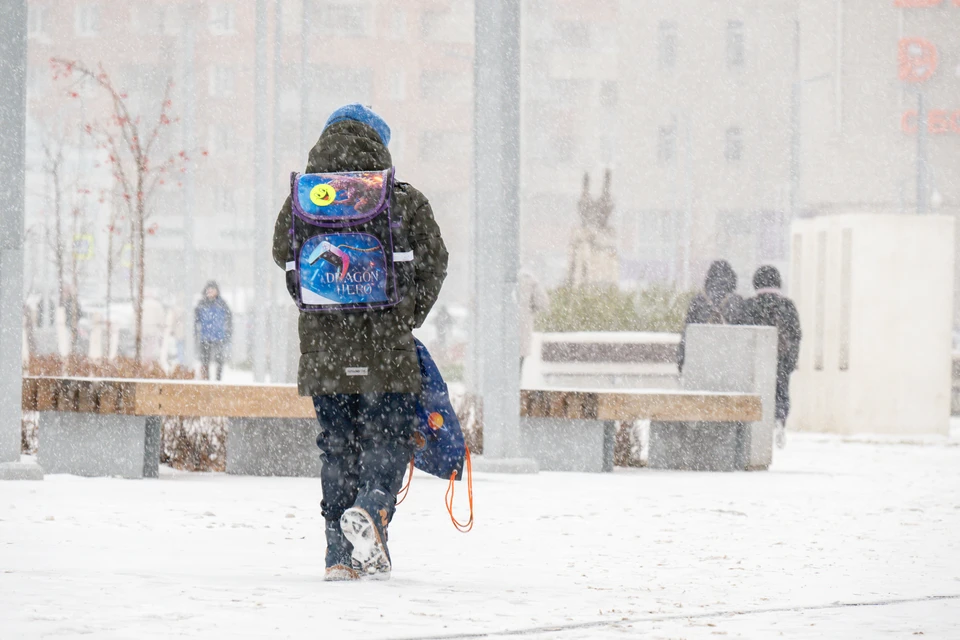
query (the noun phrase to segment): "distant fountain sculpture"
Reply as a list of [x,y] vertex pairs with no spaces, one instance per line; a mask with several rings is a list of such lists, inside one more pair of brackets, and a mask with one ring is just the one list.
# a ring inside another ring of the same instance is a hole
[[580,224],[572,233],[570,260],[567,281],[568,286],[578,287],[589,285],[618,285],[620,267],[615,232],[608,224],[614,209],[614,204],[610,193],[611,179],[611,171],[607,169],[604,174],[604,181],[601,196],[596,199],[591,199],[589,174],[584,172],[582,193],[578,205]]

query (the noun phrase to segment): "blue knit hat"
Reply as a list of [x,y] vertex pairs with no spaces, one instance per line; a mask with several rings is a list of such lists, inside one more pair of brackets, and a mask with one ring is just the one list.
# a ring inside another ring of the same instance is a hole
[[360,122],[369,126],[374,129],[385,146],[389,145],[391,133],[390,128],[384,120],[369,107],[356,103],[352,103],[344,106],[334,111],[328,119],[323,129],[325,129],[337,122],[344,120],[352,120]]

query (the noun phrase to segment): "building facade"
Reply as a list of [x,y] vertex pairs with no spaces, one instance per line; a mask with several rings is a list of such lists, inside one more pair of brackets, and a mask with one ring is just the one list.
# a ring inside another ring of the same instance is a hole
[[720,3],[701,0],[679,0],[668,3],[621,3],[619,26],[621,100],[619,106],[621,128],[616,191],[622,242],[623,280],[632,283],[667,282],[685,288],[698,288],[710,260],[728,258],[744,281],[759,264],[785,265],[791,178],[791,90],[796,64],[796,3],[792,0],[741,0]]

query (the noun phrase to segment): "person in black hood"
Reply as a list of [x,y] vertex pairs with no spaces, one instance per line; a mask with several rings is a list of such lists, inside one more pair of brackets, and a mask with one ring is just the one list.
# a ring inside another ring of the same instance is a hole
[[794,303],[781,293],[781,277],[779,272],[774,266],[761,266],[754,275],[753,284],[757,295],[745,302],[745,311],[749,324],[776,327],[778,331],[778,358],[776,388],[776,418],[777,426],[776,439],[778,447],[782,448],[785,444],[785,422],[790,410],[789,389],[790,374],[796,369],[801,338],[801,331],[798,313]]
[[697,294],[691,302],[685,320],[685,328],[677,351],[678,367],[682,373],[685,358],[685,340],[686,326],[690,324],[745,324],[744,300],[735,293],[737,286],[737,276],[731,265],[725,260],[717,260],[710,265],[705,280],[703,292]]

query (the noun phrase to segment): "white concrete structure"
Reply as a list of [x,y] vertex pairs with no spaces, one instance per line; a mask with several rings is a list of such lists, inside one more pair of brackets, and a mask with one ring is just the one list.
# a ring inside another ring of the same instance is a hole
[[777,331],[771,327],[691,324],[687,327],[685,364],[680,383],[682,390],[753,393],[761,395],[763,411],[761,420],[750,423],[714,423],[706,415],[702,422],[651,422],[649,466],[653,468],[713,471],[762,470],[769,468],[773,457],[773,439],[777,351]]
[[533,332],[531,343],[531,352],[524,362],[521,383],[522,388],[566,388],[613,389],[636,388],[679,389],[679,374],[676,362],[680,334],[661,332],[609,332]]
[[798,368],[792,379],[791,428],[842,433],[947,434],[950,411],[954,248],[954,220],[947,216],[908,216],[893,214],[848,214],[800,220],[793,224],[791,294],[797,305],[804,334]]

